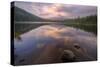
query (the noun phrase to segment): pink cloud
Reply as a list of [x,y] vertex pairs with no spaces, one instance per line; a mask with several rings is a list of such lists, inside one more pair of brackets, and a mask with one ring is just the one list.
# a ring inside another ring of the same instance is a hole
[[40,10],[42,10],[41,15],[45,18],[50,18],[59,17],[57,18],[62,17],[71,16],[71,14],[67,12],[62,11],[58,11],[64,6],[61,4],[53,4],[53,5],[41,7],[43,8]]

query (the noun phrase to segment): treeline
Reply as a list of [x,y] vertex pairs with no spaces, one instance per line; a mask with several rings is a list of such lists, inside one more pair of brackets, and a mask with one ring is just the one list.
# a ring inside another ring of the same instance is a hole
[[95,15],[90,15],[92,16],[80,17],[79,17],[75,19],[68,19],[61,22],[65,23],[69,23],[68,24],[72,23],[79,24],[97,24],[97,16]]
[[69,20],[66,22],[64,22],[66,26],[69,26],[77,28],[82,29],[86,31],[91,32],[97,35],[97,16],[95,15],[91,15],[93,16],[89,16],[81,18],[80,18]]

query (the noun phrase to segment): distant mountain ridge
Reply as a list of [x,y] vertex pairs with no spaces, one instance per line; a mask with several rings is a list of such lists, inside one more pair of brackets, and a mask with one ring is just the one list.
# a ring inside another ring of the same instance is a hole
[[14,10],[14,21],[36,21],[43,20],[43,19],[37,16],[33,15],[30,13],[22,9],[15,6],[10,8],[12,9],[10,10]]

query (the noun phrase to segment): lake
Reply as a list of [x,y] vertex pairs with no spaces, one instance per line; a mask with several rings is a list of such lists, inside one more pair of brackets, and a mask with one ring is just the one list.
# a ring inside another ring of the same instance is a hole
[[[66,24],[43,23],[16,23],[15,30],[15,32],[21,32],[20,36],[19,34],[20,39],[17,38],[17,36],[14,40],[14,45],[15,51],[14,49],[15,57],[15,63],[16,65],[33,64],[56,63],[62,63],[63,61],[62,56],[65,49],[66,51],[66,52],[69,56],[68,55],[66,59],[70,61],[68,62],[71,62],[76,61],[74,62],[83,61],[92,61],[97,59],[97,38],[95,34],[90,32],[85,32],[87,31],[77,28],[64,25]],[[71,58],[69,60],[69,57],[73,57]],[[92,26],[91,24],[90,26]]]

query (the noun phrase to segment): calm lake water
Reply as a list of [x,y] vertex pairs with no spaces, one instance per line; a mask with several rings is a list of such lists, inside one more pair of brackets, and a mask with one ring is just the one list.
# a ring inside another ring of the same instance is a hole
[[[17,23],[15,24],[16,26],[15,26],[15,30],[16,32],[25,32],[20,35],[20,40],[17,39],[17,38],[14,39],[14,47],[15,47],[14,53],[15,52],[15,55],[16,55],[16,60],[15,60],[15,63],[16,65],[22,65],[22,64],[35,64],[35,62],[39,63],[39,61],[46,61],[46,63],[48,63],[52,61],[47,61],[47,59],[43,59],[45,53],[47,56],[49,56],[48,54],[49,54],[49,52],[50,52],[50,54],[52,53],[53,54],[54,51],[56,51],[57,48],[57,51],[59,51],[59,48],[63,49],[63,50],[69,50],[72,51],[75,54],[76,57],[80,57],[80,59],[77,60],[83,61],[86,59],[86,60],[91,60],[91,59],[89,59],[89,58],[92,58],[93,60],[96,60],[97,59],[97,39],[96,39],[97,37],[95,36],[96,35],[90,32],[87,32],[78,28],[73,28],[73,27],[70,27],[62,24],[51,24],[51,23],[43,23],[42,25],[41,23],[29,23],[27,24],[27,23]],[[79,47],[83,48],[77,51],[76,49],[74,49],[74,47],[73,47],[74,45],[78,45]],[[82,57],[82,53],[83,55],[86,55],[85,57]],[[54,50],[53,52],[50,52],[50,51]],[[89,58],[87,58],[87,54]],[[38,58],[40,58],[38,62]],[[60,62],[55,60],[56,62]],[[53,57],[57,55],[52,56]],[[21,60],[24,60],[21,62]],[[45,51],[47,51],[46,53]],[[42,60],[40,60],[42,58]],[[53,60],[52,62],[54,62]],[[48,49],[45,49],[48,48]],[[53,45],[51,46],[51,45]],[[48,46],[50,46],[48,47]],[[54,47],[52,48],[52,47]],[[51,49],[53,49],[51,50]],[[76,61],[78,61],[76,60]],[[85,51],[85,52],[84,52]],[[77,55],[78,55],[78,56]],[[57,58],[56,58],[57,59]]]

